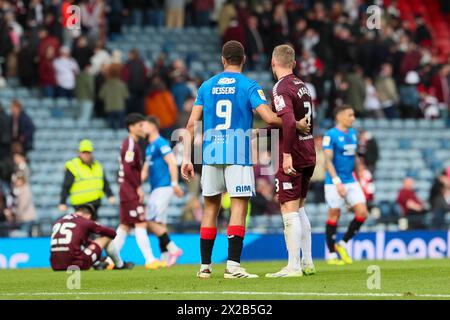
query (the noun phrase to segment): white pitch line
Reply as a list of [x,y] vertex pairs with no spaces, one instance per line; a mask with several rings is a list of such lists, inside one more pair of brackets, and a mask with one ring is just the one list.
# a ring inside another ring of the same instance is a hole
[[60,296],[83,295],[87,296],[94,295],[102,295],[106,296],[111,295],[169,295],[183,294],[188,295],[199,295],[203,294],[212,295],[249,295],[247,296],[258,295],[299,296],[337,297],[407,297],[440,298],[450,298],[450,294],[416,294],[408,295],[400,293],[331,293],[309,292],[252,292],[230,291],[215,292],[209,291],[172,291],[150,292],[141,291],[109,292],[78,292],[75,290],[71,292],[32,292],[28,293],[24,292],[20,293],[0,293],[0,297],[23,296]]

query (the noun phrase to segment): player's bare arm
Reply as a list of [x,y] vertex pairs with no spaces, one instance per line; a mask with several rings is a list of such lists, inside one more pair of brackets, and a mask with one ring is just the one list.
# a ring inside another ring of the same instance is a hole
[[182,177],[186,182],[190,182],[190,178],[194,178],[195,174],[193,165],[191,161],[191,151],[194,135],[195,123],[201,119],[203,111],[203,106],[196,105],[198,106],[193,106],[190,117],[187,124],[186,128],[186,132],[183,138],[184,145],[183,158],[181,169],[181,173]]
[[[265,122],[269,125],[274,126],[280,128],[282,127],[282,122],[281,118],[277,116],[277,114],[273,112],[269,106],[265,104],[262,104],[256,108],[256,110],[264,122]],[[300,131],[300,133],[305,134],[307,134],[310,130],[311,125],[310,124],[307,117],[305,115],[305,117],[298,121],[296,121],[296,129]]]
[[146,181],[148,179],[149,175],[149,165],[147,161],[146,161],[143,166],[141,173],[141,181]]
[[343,185],[341,180],[337,174],[335,168],[333,164],[333,159],[334,155],[333,150],[324,149],[325,159],[325,161],[326,169],[329,173],[332,179],[333,183],[336,187],[338,192],[341,197],[345,197],[346,193],[346,191],[344,185]]
[[293,145],[297,135],[296,128],[296,123],[295,118],[293,112],[285,112],[281,117],[282,122],[283,142],[283,170],[285,174],[290,175],[295,175],[296,171],[293,166],[292,156],[291,154]]
[[168,166],[170,174],[171,182],[172,187],[174,192],[177,197],[181,197],[185,196],[183,191],[180,187],[178,183],[178,168],[175,157],[173,153],[168,153],[164,158],[164,159]]

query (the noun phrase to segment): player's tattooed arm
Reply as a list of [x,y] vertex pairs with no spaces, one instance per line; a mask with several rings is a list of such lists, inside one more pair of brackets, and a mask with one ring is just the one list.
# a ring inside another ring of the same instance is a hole
[[324,149],[325,161],[326,170],[328,171],[331,177],[333,182],[336,186],[338,192],[341,197],[344,197],[346,193],[345,188],[336,172],[336,170],[333,164],[333,159],[334,155],[333,150],[328,149]]

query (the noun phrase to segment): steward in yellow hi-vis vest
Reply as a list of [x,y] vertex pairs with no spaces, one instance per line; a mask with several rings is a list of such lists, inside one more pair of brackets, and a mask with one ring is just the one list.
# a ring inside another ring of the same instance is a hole
[[70,197],[70,204],[75,207],[84,204],[92,204],[97,211],[101,204],[101,200],[106,194],[111,204],[115,202],[111,189],[107,180],[102,166],[93,156],[94,147],[90,140],[81,140],[79,147],[79,156],[67,161],[65,165],[65,176],[61,193],[59,209],[63,212],[67,210],[66,202],[68,197]]

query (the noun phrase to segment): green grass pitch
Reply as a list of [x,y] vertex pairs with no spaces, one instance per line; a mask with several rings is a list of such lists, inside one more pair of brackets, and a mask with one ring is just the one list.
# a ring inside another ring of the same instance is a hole
[[[261,278],[228,280],[223,279],[224,264],[214,265],[213,276],[209,280],[195,278],[198,265],[179,265],[168,269],[148,271],[141,267],[125,271],[91,271],[81,272],[80,289],[67,290],[67,280],[70,275],[64,272],[54,272],[48,269],[20,269],[0,271],[0,299],[172,299],[179,300],[200,299],[226,300],[237,299],[245,300],[254,299],[424,299],[450,299],[450,259],[436,260],[376,261],[360,261],[348,266],[328,266],[322,261],[316,262],[317,275],[298,278],[271,279],[263,277],[265,273],[277,271],[285,264],[281,261],[271,262],[243,263],[249,272],[260,274]],[[367,268],[373,264],[380,268],[381,289],[368,290],[367,279],[374,274],[369,274]]]

